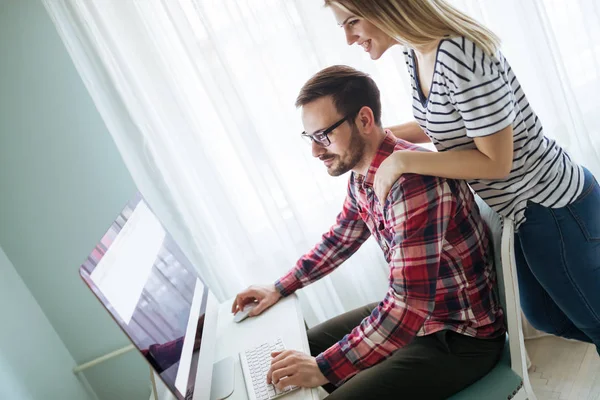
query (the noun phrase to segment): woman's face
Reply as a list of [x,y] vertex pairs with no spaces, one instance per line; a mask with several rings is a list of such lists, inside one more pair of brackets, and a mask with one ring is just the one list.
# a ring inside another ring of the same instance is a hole
[[348,45],[357,44],[370,54],[371,59],[376,60],[380,58],[386,50],[398,43],[397,42],[370,22],[362,18],[360,18],[344,10],[335,4],[330,6],[338,24],[344,29]]

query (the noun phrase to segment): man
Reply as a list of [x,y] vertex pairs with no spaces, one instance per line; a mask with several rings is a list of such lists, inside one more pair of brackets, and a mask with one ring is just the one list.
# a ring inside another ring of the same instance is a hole
[[425,151],[397,138],[382,128],[379,90],[368,75],[345,66],[333,66],[318,73],[305,84],[297,99],[296,106],[302,108],[303,136],[312,141],[312,154],[323,162],[330,176],[338,176],[351,171],[345,204],[334,225],[314,248],[299,260],[295,267],[273,285],[253,286],[238,294],[232,308],[234,312],[249,302],[259,301],[251,316],[259,314],[285,296],[327,275],[353,254],[371,234],[377,240],[390,266],[389,288],[383,300],[329,320],[307,331],[312,357],[294,350],[275,354],[266,380],[281,388],[290,385],[305,387],[323,386],[330,394],[328,399],[444,399],[466,387],[490,371],[500,357],[504,344],[503,314],[494,291],[495,277],[486,229],[466,182],[412,174],[401,175],[385,199],[378,199],[373,192],[373,180],[379,166],[393,151]]

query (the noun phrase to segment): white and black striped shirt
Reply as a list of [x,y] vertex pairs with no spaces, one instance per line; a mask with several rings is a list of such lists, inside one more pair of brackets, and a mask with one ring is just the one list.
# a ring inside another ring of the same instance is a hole
[[428,99],[424,96],[419,84],[414,52],[408,49],[404,51],[406,62],[412,79],[414,116],[439,151],[476,149],[474,138],[493,134],[512,124],[513,130],[514,149],[512,170],[507,178],[499,180],[469,180],[471,187],[499,214],[514,219],[517,228],[523,223],[527,201],[554,208],[565,206],[575,200],[584,187],[583,171],[555,141],[544,136],[541,122],[531,108],[523,91],[510,66],[499,50],[493,58],[487,55],[471,41],[462,37],[442,39],[438,47],[433,79]]

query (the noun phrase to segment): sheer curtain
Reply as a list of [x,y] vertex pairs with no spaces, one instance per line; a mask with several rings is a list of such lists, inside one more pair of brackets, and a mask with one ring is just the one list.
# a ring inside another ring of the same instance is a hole
[[[293,103],[300,87],[315,71],[332,64],[348,64],[371,74],[382,90],[383,124],[395,124],[412,119],[408,81],[401,49],[396,48],[374,63],[359,48],[345,46],[344,35],[320,0],[42,0],[78,69],[138,187],[191,258],[218,298],[224,300],[251,283],[270,283],[293,266],[298,257],[314,245],[334,220],[345,195],[346,177],[330,178],[320,163],[312,159],[309,147],[300,140],[301,122]],[[546,0],[490,2],[469,1],[453,2],[495,30],[504,40],[503,48],[547,130],[579,160],[599,176],[600,124],[593,111],[599,107],[600,71],[600,29],[596,0]],[[357,254],[331,275],[299,293],[309,326],[368,302],[380,300],[387,286],[387,266],[375,243],[370,239]]]

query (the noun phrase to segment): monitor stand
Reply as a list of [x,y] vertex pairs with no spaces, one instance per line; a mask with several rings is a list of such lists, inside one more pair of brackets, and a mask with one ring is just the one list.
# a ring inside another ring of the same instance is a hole
[[216,362],[213,366],[213,370],[211,388],[211,400],[222,400],[228,398],[234,392],[235,376],[235,362],[233,357],[228,357]]

